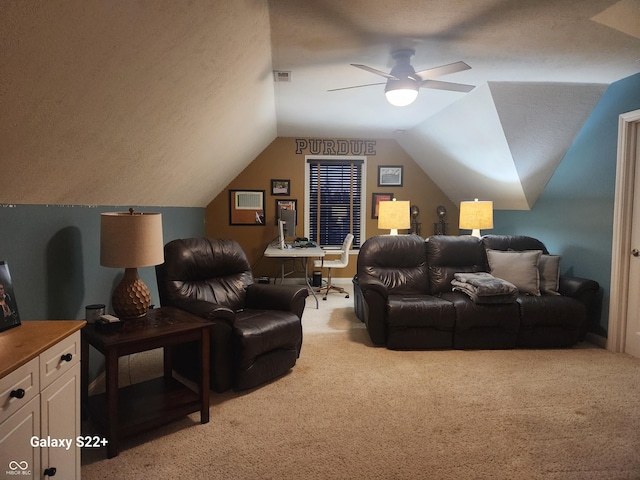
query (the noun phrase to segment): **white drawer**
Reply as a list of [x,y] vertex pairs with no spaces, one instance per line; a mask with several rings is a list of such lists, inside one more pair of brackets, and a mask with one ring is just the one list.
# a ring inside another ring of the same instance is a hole
[[0,423],[1,423],[39,394],[40,388],[39,383],[39,360],[37,357],[0,379]]
[[78,331],[47,350],[40,355],[40,388],[44,389],[72,367],[79,362],[81,348],[80,341],[80,331]]

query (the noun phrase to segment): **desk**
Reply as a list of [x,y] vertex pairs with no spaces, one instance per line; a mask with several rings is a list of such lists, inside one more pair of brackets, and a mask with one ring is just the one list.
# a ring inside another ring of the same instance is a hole
[[[95,324],[86,325],[82,330],[82,404],[105,431],[108,438],[107,453],[108,459],[118,455],[118,438],[146,430],[199,410],[202,424],[209,422],[209,322],[187,312],[171,307],[150,309],[145,318],[126,320],[121,328],[109,331],[98,330]],[[118,357],[152,349],[164,347],[164,376],[118,389]],[[172,377],[171,368],[171,346],[195,340],[199,342],[201,365],[199,391],[195,392]],[[89,344],[105,355],[106,365],[106,394],[88,397],[88,366]]]
[[285,259],[303,259],[305,266],[305,281],[316,301],[316,308],[319,307],[318,299],[313,288],[309,282],[308,267],[309,258],[321,258],[325,256],[325,251],[319,247],[298,248],[282,249],[269,245],[264,252],[265,257]]

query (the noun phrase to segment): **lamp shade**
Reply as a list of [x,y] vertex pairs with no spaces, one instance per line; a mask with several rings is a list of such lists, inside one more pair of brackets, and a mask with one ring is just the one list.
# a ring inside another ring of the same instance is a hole
[[101,265],[108,267],[125,268],[125,272],[121,281],[114,290],[112,297],[112,305],[115,314],[122,319],[140,318],[146,315],[151,303],[151,292],[138,275],[137,268],[157,265],[164,262],[164,254],[162,224],[161,213],[139,213],[130,208],[129,212],[105,213],[101,214],[101,227],[100,260]]
[[392,234],[397,234],[397,229],[409,229],[411,225],[410,214],[410,201],[394,201],[381,201],[378,206],[378,229],[390,229]]
[[477,198],[473,201],[462,201],[460,204],[460,213],[459,228],[464,229],[469,229],[473,231],[472,235],[480,237],[479,230],[482,229],[489,229],[493,228],[493,201],[478,201]]
[[101,213],[100,265],[108,267],[125,268],[133,268],[158,265],[164,262],[162,218],[160,213],[135,212],[124,212]]

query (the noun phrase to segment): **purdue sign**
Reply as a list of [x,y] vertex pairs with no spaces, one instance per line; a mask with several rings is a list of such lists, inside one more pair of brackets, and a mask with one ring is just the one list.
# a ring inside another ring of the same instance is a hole
[[296,138],[296,154],[327,155],[356,155],[360,156],[365,155],[376,155],[376,140],[339,140],[308,138]]

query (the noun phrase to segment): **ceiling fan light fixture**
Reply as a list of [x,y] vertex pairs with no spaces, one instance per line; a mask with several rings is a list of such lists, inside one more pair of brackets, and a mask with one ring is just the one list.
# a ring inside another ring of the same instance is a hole
[[385,95],[388,102],[392,105],[400,107],[409,105],[415,101],[418,95],[419,85],[416,81],[410,78],[400,79],[402,80],[392,79],[388,79],[385,89]]
[[[361,64],[352,63],[353,66],[387,79],[385,89],[385,96],[391,105],[400,107],[409,105],[416,100],[420,88],[427,88],[465,93],[471,91],[475,86],[444,81],[434,80],[437,76],[446,75],[470,69],[471,67],[464,62],[460,61],[445,65],[430,68],[416,72],[410,62],[411,57],[416,53],[413,49],[400,49],[392,52],[392,56],[396,63],[389,73]],[[371,84],[331,89],[327,91],[345,90],[376,85],[381,85],[381,83],[373,83]]]
[[414,102],[418,95],[418,90],[401,88],[400,89],[390,90],[386,90],[385,95],[387,100],[391,105],[400,107],[409,105]]

